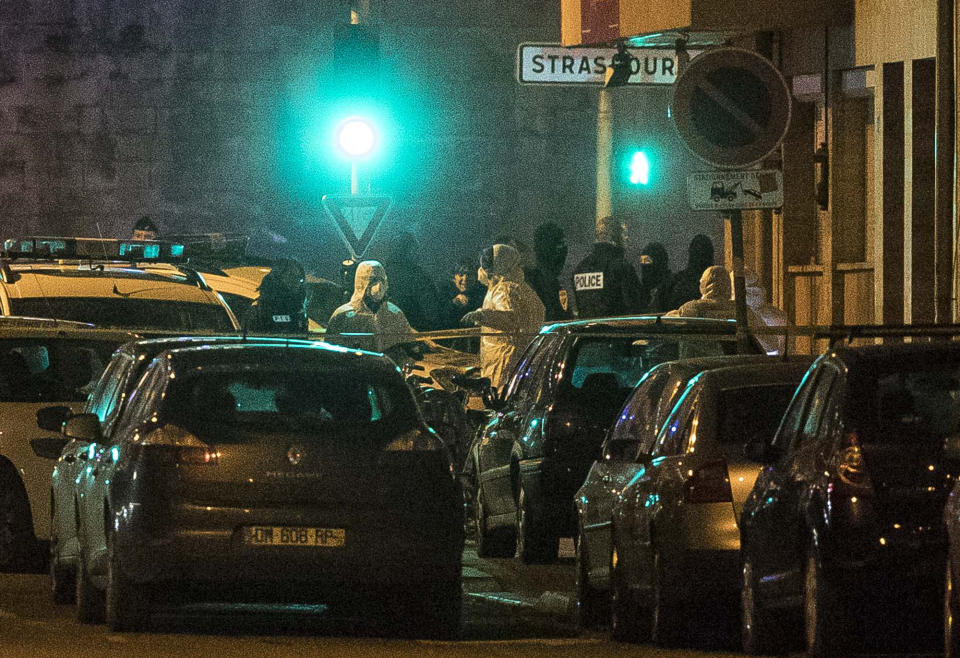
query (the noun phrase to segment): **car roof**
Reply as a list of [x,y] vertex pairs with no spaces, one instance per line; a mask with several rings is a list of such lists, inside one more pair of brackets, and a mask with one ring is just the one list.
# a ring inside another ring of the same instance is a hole
[[791,356],[788,360],[778,359],[771,359],[767,362],[761,362],[729,366],[703,371],[696,379],[704,386],[714,386],[722,389],[737,388],[759,385],[782,384],[798,384],[814,359],[812,356]]
[[166,356],[178,367],[245,365],[276,364],[283,357],[289,357],[289,362],[285,366],[298,365],[347,367],[359,371],[390,373],[399,377],[399,370],[394,362],[382,354],[347,348],[333,344],[292,340],[269,344],[257,342],[224,343],[175,348],[159,353],[158,358]]
[[918,359],[927,359],[941,357],[960,358],[960,342],[938,341],[934,342],[919,342],[861,346],[848,346],[836,347],[825,353],[824,358],[829,358],[848,368],[858,368],[887,367],[899,361],[908,361]]
[[766,363],[778,358],[762,354],[740,354],[731,355],[700,357],[668,361],[657,365],[652,369],[668,369],[680,375],[690,376],[705,370],[741,364],[760,363]]
[[202,286],[198,276],[171,266],[152,265],[148,268],[135,267],[130,264],[78,262],[72,261],[68,263],[13,263],[8,266],[17,274],[15,281],[0,281],[0,285],[12,299],[51,297],[112,297],[119,287],[121,293],[131,292],[127,287],[138,282],[150,282],[150,288],[136,290],[138,298],[174,300],[188,302],[216,303],[215,299]]
[[544,325],[539,333],[548,334],[579,334],[596,332],[631,333],[643,330],[653,333],[677,333],[706,331],[712,333],[734,334],[736,329],[736,321],[707,318],[698,318],[660,315],[642,315],[638,316],[623,316],[566,321]]
[[300,338],[247,336],[224,334],[225,335],[195,336],[186,336],[180,335],[145,339],[131,342],[123,346],[123,350],[132,353],[155,355],[167,350],[173,350],[221,344],[233,345],[238,344],[252,345],[256,344],[299,345],[311,345],[318,342]]

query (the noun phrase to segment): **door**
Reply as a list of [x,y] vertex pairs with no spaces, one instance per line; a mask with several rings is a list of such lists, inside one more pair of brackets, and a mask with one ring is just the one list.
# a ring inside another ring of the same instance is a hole
[[801,566],[806,548],[804,505],[810,485],[815,485],[819,475],[817,464],[821,457],[821,446],[818,440],[819,429],[831,400],[831,393],[838,376],[835,366],[822,362],[788,409],[780,430],[774,440],[775,449],[784,449],[783,453],[774,465],[763,470],[755,488],[749,532],[749,549],[758,578],[758,585],[764,598],[783,599],[799,596],[802,591]]

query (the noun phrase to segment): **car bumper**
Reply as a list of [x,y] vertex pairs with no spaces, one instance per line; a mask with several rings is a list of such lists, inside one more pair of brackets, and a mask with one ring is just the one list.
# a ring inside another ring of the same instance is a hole
[[[119,567],[127,577],[138,583],[173,583],[209,589],[280,588],[284,591],[300,589],[315,595],[348,589],[403,587],[459,577],[463,544],[463,519],[442,519],[372,512],[365,514],[352,511],[349,516],[329,510],[307,512],[301,508],[259,510],[189,505],[177,506],[167,529],[159,534],[155,523],[148,528],[140,527],[135,514],[119,515],[114,540]],[[333,547],[267,546],[247,544],[244,529],[253,526],[277,526],[344,529],[344,545]]]

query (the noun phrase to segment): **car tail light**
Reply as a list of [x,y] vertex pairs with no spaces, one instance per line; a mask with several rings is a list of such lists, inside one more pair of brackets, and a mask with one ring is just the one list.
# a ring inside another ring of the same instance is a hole
[[215,464],[219,459],[220,453],[188,431],[178,426],[169,424],[152,430],[141,439],[140,444],[144,446],[165,446],[177,448],[177,459],[178,463],[195,464]]
[[425,430],[417,428],[404,433],[388,442],[383,449],[386,452],[415,452],[436,451],[442,449],[443,445],[436,433],[431,429]]
[[719,460],[702,465],[695,469],[691,469],[686,472],[686,480],[683,486],[683,502],[691,504],[732,502],[732,495],[726,461]]
[[846,484],[860,486],[867,484],[867,476],[860,439],[856,432],[848,432],[844,437],[843,446],[840,451],[837,469],[840,479]]

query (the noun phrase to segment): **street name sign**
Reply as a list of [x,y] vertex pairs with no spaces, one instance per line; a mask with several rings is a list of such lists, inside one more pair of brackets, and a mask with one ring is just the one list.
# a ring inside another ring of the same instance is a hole
[[710,211],[760,209],[771,209],[783,207],[783,185],[782,172],[778,170],[748,170],[746,171],[719,171],[691,173],[687,177],[687,187],[689,204],[693,210]]
[[390,197],[370,196],[347,196],[323,195],[322,204],[338,231],[352,258],[356,260],[363,256],[387,213],[391,203]]
[[[555,43],[524,43],[519,45],[517,52],[516,73],[518,82],[522,84],[557,85],[584,85],[603,86],[606,71],[618,49],[612,48],[567,48]],[[634,48],[626,50],[634,57],[633,72],[626,84],[635,85],[672,85],[677,78],[678,67],[675,49]],[[701,51],[689,51],[690,58],[696,57]]]
[[719,168],[740,169],[764,159],[779,146],[787,132],[791,117],[791,94],[783,76],[768,60],[756,52],[737,48],[721,48],[705,52],[691,61],[675,84],[671,112],[677,130],[687,147],[702,160]]

